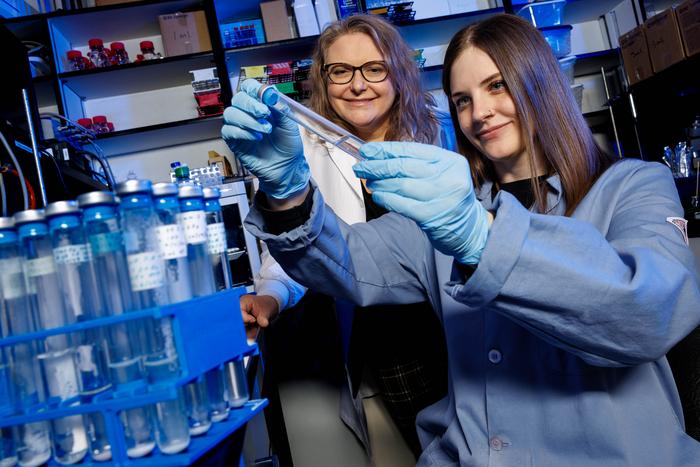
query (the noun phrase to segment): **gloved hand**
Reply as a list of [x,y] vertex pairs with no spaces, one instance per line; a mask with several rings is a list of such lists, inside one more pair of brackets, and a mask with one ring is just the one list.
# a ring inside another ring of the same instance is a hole
[[303,153],[303,147],[297,124],[285,116],[271,109],[260,101],[257,95],[262,84],[251,78],[243,82],[240,91],[234,95],[231,106],[224,111],[224,125],[221,131],[222,136],[235,155],[248,170],[259,179],[260,189],[268,195],[278,199],[288,198],[304,189],[309,182],[310,172]]
[[359,150],[368,160],[356,164],[353,168],[358,177],[366,179],[374,201],[388,209],[414,220],[427,235],[436,249],[455,258],[463,264],[478,264],[487,239],[489,227],[487,212],[476,198],[473,188],[469,166],[465,157],[438,147],[424,144],[407,142],[366,143]]

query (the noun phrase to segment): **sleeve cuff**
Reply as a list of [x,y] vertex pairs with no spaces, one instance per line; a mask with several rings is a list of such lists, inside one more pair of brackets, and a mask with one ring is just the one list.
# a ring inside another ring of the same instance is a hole
[[312,185],[303,202],[298,206],[286,210],[278,211],[270,210],[266,195],[262,191],[258,191],[255,196],[255,203],[261,214],[267,231],[275,235],[290,231],[302,225],[309,219],[311,211],[313,195],[313,187]]
[[518,260],[529,230],[531,213],[520,204],[511,194],[502,191],[497,195],[492,208],[496,213],[495,219],[490,229],[488,239],[478,266],[470,277],[464,277],[465,282],[457,280],[461,272],[459,264],[455,269],[460,273],[455,279],[446,285],[446,291],[456,300],[473,309],[481,308],[493,300],[500,292]]

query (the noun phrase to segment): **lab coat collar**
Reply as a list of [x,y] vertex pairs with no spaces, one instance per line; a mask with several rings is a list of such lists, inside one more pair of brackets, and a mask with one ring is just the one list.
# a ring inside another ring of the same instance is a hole
[[[547,178],[547,183],[549,187],[547,198],[547,214],[565,212],[562,206],[562,187],[559,175],[555,173]],[[490,209],[493,203],[491,196],[491,191],[493,186],[493,182],[489,180],[484,182],[476,194],[477,198],[486,209]]]

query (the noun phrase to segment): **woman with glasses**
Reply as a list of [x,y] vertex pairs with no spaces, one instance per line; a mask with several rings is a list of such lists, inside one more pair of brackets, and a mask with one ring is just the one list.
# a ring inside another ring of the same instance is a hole
[[[428,302],[420,300],[411,304],[356,307],[349,303],[336,303],[336,310],[351,388],[341,388],[354,398],[345,397],[341,402],[341,418],[355,433],[378,463],[378,458],[393,458],[388,465],[412,465],[420,451],[415,425],[416,413],[446,395],[447,376],[444,335],[436,314]],[[393,26],[376,16],[357,15],[330,25],[321,33],[312,59],[310,108],[366,141],[404,140],[445,145],[440,138],[441,132],[432,97],[422,90],[419,72],[411,50]],[[353,159],[339,149],[302,132],[304,153],[313,177],[326,200],[339,217],[349,224],[361,223],[380,217],[388,211],[375,203],[363,182],[352,172]],[[244,320],[255,334],[257,326],[265,327],[278,312],[297,303],[305,289],[288,277],[269,256],[264,256],[261,274],[256,283],[257,295],[242,296],[241,304]],[[388,425],[392,433],[398,429],[410,449],[399,453],[384,452],[390,443],[370,443],[369,438],[379,439],[383,435],[373,428]],[[366,426],[364,409],[373,410],[366,416],[373,421],[377,404],[385,423]],[[452,134],[450,122],[446,119],[447,133]],[[316,465],[324,464],[316,452]]]
[[[598,148],[550,48],[540,31],[516,15],[496,15],[458,31],[446,50],[442,81],[458,136],[459,154],[429,145],[410,142],[377,142],[359,148],[365,159],[354,167],[357,175],[367,179],[375,201],[393,212],[366,224],[348,225],[337,219],[308,175],[293,133],[282,134],[283,117],[269,128],[249,125],[231,112],[222,131],[230,146],[248,138],[287,140],[284,150],[264,146],[237,155],[263,182],[245,226],[263,241],[290,274],[318,289],[365,304],[400,303],[426,297],[440,313],[449,349],[449,389],[447,397],[426,409],[417,417],[423,449],[419,466],[629,466],[642,467],[699,465],[700,443],[685,434],[680,401],[665,354],[700,322],[700,291],[696,261],[687,244],[683,210],[669,170],[662,165],[628,158],[613,162]],[[300,221],[279,233],[268,228],[291,207]],[[253,115],[265,114],[266,106],[255,100],[241,99]],[[285,173],[273,170],[283,164]]]

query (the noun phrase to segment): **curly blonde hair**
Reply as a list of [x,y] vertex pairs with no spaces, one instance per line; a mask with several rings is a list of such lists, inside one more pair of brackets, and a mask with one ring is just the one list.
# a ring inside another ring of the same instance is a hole
[[438,129],[437,121],[432,110],[435,104],[431,95],[423,91],[418,67],[413,57],[413,52],[395,28],[380,17],[372,15],[355,15],[331,24],[321,34],[313,54],[310,78],[312,91],[309,105],[313,110],[349,130],[356,131],[353,127],[339,116],[331,106],[327,91],[327,78],[323,69],[326,54],[331,45],[341,36],[353,33],[363,33],[370,37],[383,56],[389,70],[389,75],[396,94],[396,98],[390,110],[389,125],[385,140],[410,140],[425,143],[431,143],[435,141]]

